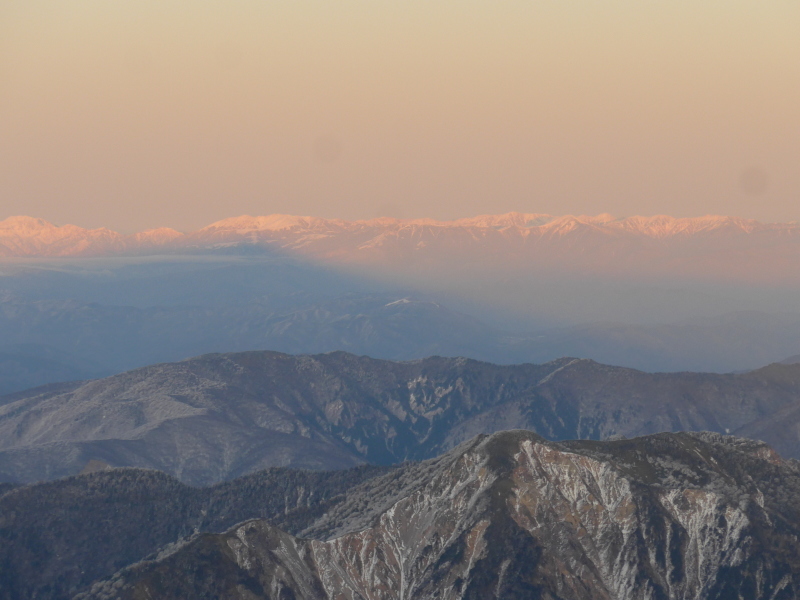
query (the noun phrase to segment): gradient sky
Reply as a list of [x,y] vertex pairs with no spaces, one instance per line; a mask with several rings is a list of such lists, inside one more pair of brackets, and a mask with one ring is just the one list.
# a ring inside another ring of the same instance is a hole
[[0,0],[0,218],[21,213],[89,227],[106,226],[125,232],[165,225],[188,231],[228,216],[280,212],[352,219],[379,216],[452,218],[509,211],[630,215],[666,213],[681,216],[731,214],[771,221],[800,220],[800,4],[797,0],[692,2],[681,0],[394,1],[144,0],[129,2],[102,0]]

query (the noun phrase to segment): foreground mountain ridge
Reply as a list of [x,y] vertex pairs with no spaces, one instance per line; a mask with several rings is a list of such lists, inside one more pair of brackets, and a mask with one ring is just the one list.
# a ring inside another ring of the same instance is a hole
[[638,436],[662,431],[705,430],[746,434],[771,442],[785,457],[800,457],[800,446],[794,429],[800,420],[800,364],[774,365],[744,374],[650,373],[599,364],[590,360],[566,358],[540,365],[530,364],[503,366],[468,359],[435,357],[405,362],[378,360],[339,352],[309,356],[265,351],[207,355],[180,362],[155,365],[99,380],[14,394],[0,404],[0,480],[29,482],[79,473],[89,461],[98,460],[113,466],[136,466],[160,469],[192,484],[209,484],[273,466],[320,469],[346,468],[363,463],[388,464],[434,457],[479,434],[524,427],[551,439],[606,439],[612,436]]
[[442,457],[377,478],[359,487],[296,538],[262,520],[247,521],[224,534],[201,534],[169,553],[126,569],[75,598],[83,600],[208,597],[252,600],[280,598],[370,600],[514,598],[643,600],[705,598],[791,599],[800,594],[800,512],[795,498],[800,491],[800,472],[761,443],[713,434],[664,434],[616,442],[548,442],[529,431],[507,431],[467,442]]
[[344,471],[329,472],[271,469],[210,487],[194,489],[159,471],[128,468],[101,470],[55,481],[6,489],[0,485],[0,600],[36,599],[59,600],[69,598],[95,581],[112,575],[121,568],[150,556],[199,532],[223,532],[246,519],[263,518],[293,533],[310,526],[324,512],[343,500],[343,494],[367,480],[392,470],[385,467],[363,466]]

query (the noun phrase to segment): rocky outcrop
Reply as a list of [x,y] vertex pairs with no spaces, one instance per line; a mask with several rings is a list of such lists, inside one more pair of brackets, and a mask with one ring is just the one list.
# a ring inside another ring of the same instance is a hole
[[200,535],[176,551],[157,560],[134,565],[77,597],[82,599],[219,597],[235,599],[282,598],[369,600],[525,598],[642,600],[646,599],[797,598],[800,594],[800,505],[800,472],[762,444],[711,434],[664,434],[614,442],[548,442],[530,432],[510,431],[476,439],[435,460],[379,478],[351,491],[345,499],[296,538],[260,520],[246,522],[221,535]]

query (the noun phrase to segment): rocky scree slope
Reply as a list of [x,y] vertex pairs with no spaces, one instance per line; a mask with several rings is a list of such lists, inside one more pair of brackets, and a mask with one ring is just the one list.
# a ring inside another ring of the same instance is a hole
[[436,459],[376,479],[356,490],[297,538],[261,520],[248,521],[223,534],[200,534],[176,551],[130,567],[75,597],[81,600],[164,598],[395,600],[420,599],[613,599],[618,600],[722,598],[787,599],[800,597],[800,473],[794,463],[784,461],[763,444],[716,434],[664,434],[613,442],[548,442],[531,432],[514,431],[479,437]]
[[238,523],[253,518],[262,518],[290,532],[297,532],[307,527],[344,498],[343,493],[376,476],[391,470],[385,467],[361,466],[349,470],[333,472],[313,472],[275,468],[207,488],[190,487],[159,471],[128,468],[101,471],[50,482],[16,488],[0,484],[0,600],[58,600],[70,598],[98,579],[108,577],[125,566],[139,561],[198,532],[223,532]]
[[[0,481],[34,481],[76,474],[92,459],[114,466],[134,466],[160,469],[190,484],[209,484],[273,466],[319,469],[347,468],[361,463],[390,464],[436,456],[477,435],[523,426],[550,439],[605,439],[614,435],[633,436],[665,431],[702,430],[734,433],[763,422],[781,411],[800,414],[800,365],[773,365],[747,374],[723,375],[692,373],[652,374],[575,359],[562,359],[542,365],[499,366],[472,360],[434,357],[410,362],[382,361],[340,352],[313,356],[294,356],[271,352],[208,355],[177,363],[156,365],[72,387],[18,394],[0,408]],[[758,429],[759,435],[786,457],[800,456],[800,441],[791,435],[791,418]]]

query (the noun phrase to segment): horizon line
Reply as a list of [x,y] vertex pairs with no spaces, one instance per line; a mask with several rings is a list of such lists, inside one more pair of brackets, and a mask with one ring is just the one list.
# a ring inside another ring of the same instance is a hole
[[[279,229],[287,229],[302,225],[299,221],[309,221],[318,223],[381,225],[397,224],[442,227],[483,227],[490,228],[501,226],[531,228],[538,227],[562,220],[571,220],[587,224],[602,225],[641,219],[646,221],[665,220],[672,222],[695,222],[715,220],[762,225],[800,225],[800,221],[762,221],[757,219],[732,215],[711,214],[689,217],[676,217],[668,214],[636,215],[618,217],[608,213],[600,213],[596,215],[536,213],[512,211],[503,213],[484,213],[478,215],[447,220],[424,217],[404,218],[400,217],[382,216],[363,219],[348,219],[284,213],[272,213],[257,215],[243,214],[217,220],[199,229],[183,231],[166,226],[157,226],[127,234],[121,234],[116,230],[105,226],[89,228],[71,223],[58,224],[43,218],[26,215],[11,215],[0,220],[0,230],[9,228],[3,226],[17,221],[37,222],[42,228],[74,228],[86,231],[107,231],[128,237],[140,234],[166,230],[184,235],[195,233],[246,219],[260,221],[265,225],[270,221],[277,225],[282,220],[287,221],[286,226]],[[287,222],[297,221],[293,224]]]

